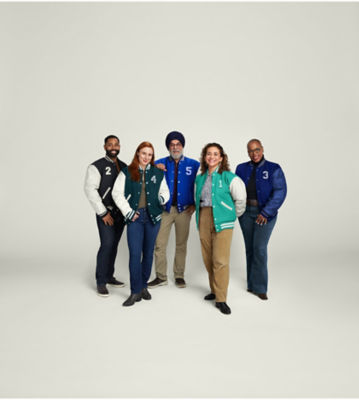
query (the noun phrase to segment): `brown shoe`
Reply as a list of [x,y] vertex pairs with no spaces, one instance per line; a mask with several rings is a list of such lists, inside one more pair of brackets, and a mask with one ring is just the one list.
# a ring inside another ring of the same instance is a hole
[[182,278],[176,278],[175,281],[176,286],[179,288],[184,288],[186,287],[186,283],[184,279]]
[[263,300],[268,300],[267,294],[265,293],[256,293],[249,289],[247,289],[247,293],[248,292],[258,297]]
[[163,280],[157,277],[155,279],[147,284],[147,287],[151,289],[159,286],[166,285],[168,284],[167,280]]

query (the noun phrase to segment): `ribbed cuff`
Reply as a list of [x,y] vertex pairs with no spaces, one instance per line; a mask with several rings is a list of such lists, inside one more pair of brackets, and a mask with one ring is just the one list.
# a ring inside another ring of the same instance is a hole
[[135,212],[136,211],[132,210],[128,213],[127,214],[125,218],[127,220],[132,220],[133,216],[134,216]]

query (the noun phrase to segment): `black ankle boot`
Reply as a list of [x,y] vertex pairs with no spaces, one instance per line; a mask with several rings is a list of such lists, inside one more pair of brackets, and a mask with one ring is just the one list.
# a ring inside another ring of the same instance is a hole
[[148,288],[143,288],[141,294],[142,298],[145,300],[151,300],[152,296],[151,295],[147,289]]
[[231,310],[229,306],[224,302],[216,302],[216,304],[215,304],[217,308],[219,308],[220,311],[225,314],[231,314]]
[[215,295],[214,293],[210,293],[208,294],[203,298],[206,300],[213,300],[215,299]]
[[127,300],[121,305],[126,306],[131,306],[135,304],[135,302],[137,302],[141,301],[142,297],[140,292],[139,294],[131,294]]

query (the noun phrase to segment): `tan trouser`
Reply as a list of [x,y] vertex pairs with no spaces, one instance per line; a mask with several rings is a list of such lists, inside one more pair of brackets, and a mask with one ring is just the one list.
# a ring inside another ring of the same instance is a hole
[[178,212],[177,207],[172,206],[169,213],[165,211],[162,214],[161,226],[157,238],[155,248],[155,260],[156,276],[161,279],[167,280],[167,258],[166,253],[168,241],[173,222],[175,225],[176,247],[173,269],[175,278],[184,278],[185,262],[187,250],[187,240],[188,240],[191,216],[188,212],[184,211],[181,213]]
[[209,276],[209,281],[211,292],[215,294],[217,302],[226,302],[227,292],[229,281],[229,269],[230,251],[233,229],[226,229],[217,233],[215,230],[212,209],[211,207],[204,207],[200,209],[199,232],[203,259]]

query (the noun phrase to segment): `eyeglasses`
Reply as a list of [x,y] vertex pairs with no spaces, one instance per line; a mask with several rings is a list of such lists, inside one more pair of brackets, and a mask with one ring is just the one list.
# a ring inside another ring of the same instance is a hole
[[248,149],[248,153],[258,153],[263,149],[259,148],[255,148],[257,149],[249,150]]
[[178,143],[174,144],[170,144],[171,149],[172,148],[177,147],[182,147],[182,144],[181,143]]

